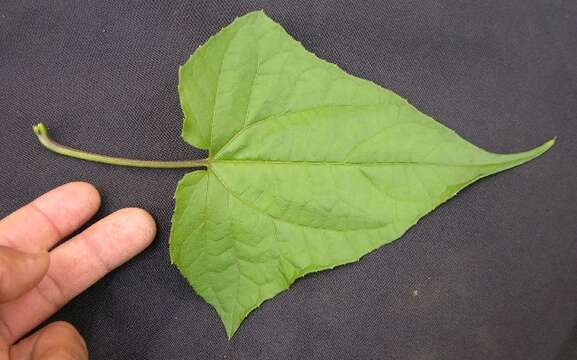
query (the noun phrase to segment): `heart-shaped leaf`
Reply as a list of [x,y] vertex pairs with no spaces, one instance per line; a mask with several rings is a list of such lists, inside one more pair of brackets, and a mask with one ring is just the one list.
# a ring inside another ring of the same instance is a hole
[[452,131],[416,109],[400,96],[371,82],[349,75],[335,65],[317,58],[262,12],[253,12],[234,21],[197,50],[180,70],[179,94],[185,117],[181,136],[190,144],[209,151],[207,169],[188,173],[178,184],[170,245],[171,258],[198,294],[216,308],[230,338],[248,314],[263,302],[289,287],[296,279],[309,273],[356,261],[363,255],[398,238],[420,218],[473,182],[485,176],[516,166],[541,154],[553,144],[552,140],[528,152],[504,155],[490,153],[472,145]]

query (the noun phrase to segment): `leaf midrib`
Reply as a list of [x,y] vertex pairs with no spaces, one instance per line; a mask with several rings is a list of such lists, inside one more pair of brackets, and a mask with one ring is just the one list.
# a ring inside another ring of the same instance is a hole
[[332,161],[319,161],[297,160],[272,160],[244,159],[210,159],[210,164],[215,165],[221,163],[249,165],[295,165],[300,166],[304,165],[321,166],[352,166],[356,167],[365,166],[400,166],[404,165],[417,166],[429,166],[452,167],[464,167],[468,168],[473,167],[482,167],[500,165],[521,160],[523,158],[518,158],[507,161],[481,164],[443,163],[411,161],[390,161],[368,162],[354,162]]

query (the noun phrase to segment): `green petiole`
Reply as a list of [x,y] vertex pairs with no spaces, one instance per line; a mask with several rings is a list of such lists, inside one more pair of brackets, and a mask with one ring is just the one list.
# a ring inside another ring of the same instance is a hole
[[114,165],[147,168],[182,168],[207,167],[207,159],[193,160],[171,161],[142,160],[136,159],[128,159],[97,154],[75,149],[59,144],[50,138],[47,127],[43,123],[39,123],[32,127],[34,132],[43,146],[52,151],[59,154],[84,160]]

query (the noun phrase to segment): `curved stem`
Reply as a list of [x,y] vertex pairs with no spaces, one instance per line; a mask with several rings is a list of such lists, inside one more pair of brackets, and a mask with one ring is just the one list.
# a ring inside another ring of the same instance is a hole
[[141,160],[135,159],[130,159],[101,155],[70,148],[56,142],[49,137],[48,130],[44,124],[38,123],[33,129],[41,144],[48,149],[59,154],[80,159],[97,162],[115,165],[135,167],[146,168],[184,168],[203,167],[207,166],[207,159],[194,160],[172,161]]

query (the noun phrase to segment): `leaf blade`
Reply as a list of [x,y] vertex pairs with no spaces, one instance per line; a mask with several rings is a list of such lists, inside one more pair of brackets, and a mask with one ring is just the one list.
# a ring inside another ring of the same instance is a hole
[[[183,136],[188,143],[209,150],[209,164],[206,172],[187,174],[179,184],[175,195],[176,205],[170,240],[171,258],[198,294],[215,307],[230,338],[250,312],[264,301],[285,290],[298,278],[308,273],[352,262],[379,247],[397,239],[423,216],[473,182],[483,177],[521,164],[541,154],[554,144],[552,140],[532,150],[516,154],[493,154],[471,144],[446,127],[416,109],[400,96],[369,81],[352,76],[309,52],[262,12],[254,12],[236,20],[200,48],[182,68],[179,88],[184,113]],[[211,71],[210,64],[217,64],[218,72],[203,78],[196,75]],[[204,97],[194,98],[203,88],[210,93]]]

